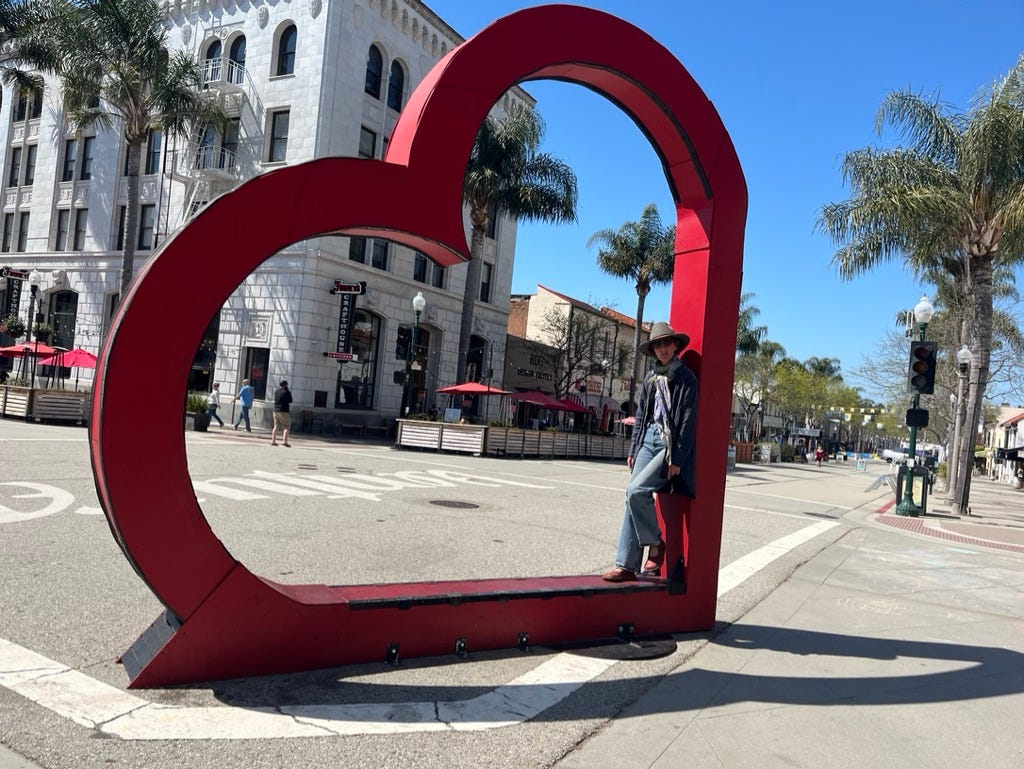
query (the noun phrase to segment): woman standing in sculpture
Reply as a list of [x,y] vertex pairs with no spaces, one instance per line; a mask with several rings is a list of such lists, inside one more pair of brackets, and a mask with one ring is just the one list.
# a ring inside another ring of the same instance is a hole
[[[602,575],[608,582],[622,582],[636,579],[638,572],[653,573],[660,569],[665,557],[665,544],[662,540],[653,495],[658,492],[674,492],[693,497],[695,468],[694,456],[696,411],[698,384],[695,376],[678,356],[690,341],[688,335],[675,332],[667,322],[654,323],[649,340],[640,345],[638,352],[655,359],[653,367],[644,379],[637,405],[636,419],[627,464],[631,471],[631,478],[626,491],[625,511],[616,554],[615,567]],[[641,560],[645,546],[649,548],[648,557],[641,570]]]

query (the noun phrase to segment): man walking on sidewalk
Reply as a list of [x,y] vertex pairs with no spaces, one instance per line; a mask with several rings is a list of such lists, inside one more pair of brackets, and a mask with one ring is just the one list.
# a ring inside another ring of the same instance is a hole
[[288,437],[290,426],[290,405],[293,399],[286,380],[282,380],[274,395],[274,408],[273,417],[274,423],[271,435],[271,446],[277,446],[277,435],[280,428],[282,432],[283,445],[289,448]]
[[249,412],[252,406],[254,399],[254,390],[249,383],[249,379],[242,379],[242,387],[233,399],[233,401],[241,401],[241,412],[233,427],[234,431],[238,429],[240,424],[244,420],[247,433],[251,431]]

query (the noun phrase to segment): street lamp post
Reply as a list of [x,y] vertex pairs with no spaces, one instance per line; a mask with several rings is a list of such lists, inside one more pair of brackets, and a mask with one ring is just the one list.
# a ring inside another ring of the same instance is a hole
[[952,496],[957,484],[963,452],[961,448],[961,413],[963,402],[965,380],[972,360],[972,353],[965,344],[956,354],[958,366],[958,386],[956,400],[956,407],[954,411],[954,440],[947,461],[947,489]]
[[418,341],[418,329],[421,314],[426,305],[426,301],[421,292],[418,292],[416,296],[412,299],[412,305],[414,312],[414,322],[413,331],[410,344],[407,351],[405,375],[405,386],[406,390],[405,399],[404,415],[408,416],[411,410],[413,397],[413,391],[411,377],[411,366],[413,353]]
[[[26,331],[26,342],[32,342],[34,338],[34,331],[37,296],[42,276],[37,270],[33,270],[29,275],[30,289],[30,297],[29,316]],[[33,355],[30,369],[31,373],[30,390],[34,390],[35,382],[35,355]],[[38,340],[35,340],[35,348],[38,349]]]
[[[909,446],[908,455],[904,468],[904,498],[896,507],[896,514],[903,516],[919,516],[919,508],[914,502],[912,493],[914,470],[916,463],[916,447],[917,427],[912,425],[909,429]],[[927,296],[923,296],[914,309],[914,317],[919,333],[919,340],[924,342],[927,326],[934,314],[934,308]],[[913,401],[913,410],[918,410],[920,406],[920,393],[915,391]]]

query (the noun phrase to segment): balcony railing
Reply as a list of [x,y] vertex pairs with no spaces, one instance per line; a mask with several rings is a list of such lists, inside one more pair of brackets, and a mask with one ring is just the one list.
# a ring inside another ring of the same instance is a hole
[[225,88],[229,90],[240,90],[245,80],[245,67],[237,61],[221,58],[206,59],[202,62],[203,70],[203,86],[210,88]]
[[204,174],[208,174],[225,179],[235,179],[235,153],[230,150],[218,146],[202,145],[197,148],[192,158],[192,162],[189,170],[194,170]]

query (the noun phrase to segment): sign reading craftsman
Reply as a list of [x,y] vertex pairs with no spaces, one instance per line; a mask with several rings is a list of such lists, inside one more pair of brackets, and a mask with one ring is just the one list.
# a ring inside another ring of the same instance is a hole
[[351,336],[354,318],[356,295],[350,293],[342,295],[339,313],[339,321],[336,351],[340,353],[346,353],[350,351]]
[[20,304],[22,288],[22,279],[6,274],[9,268],[4,268],[5,277],[7,278],[7,290],[5,294],[4,306],[0,308],[0,317],[5,318],[13,315],[17,315]]

